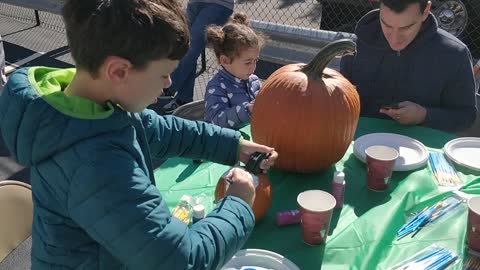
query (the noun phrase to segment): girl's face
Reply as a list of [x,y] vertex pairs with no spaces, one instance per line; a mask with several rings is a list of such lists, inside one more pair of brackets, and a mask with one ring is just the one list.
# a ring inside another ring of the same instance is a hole
[[221,65],[229,72],[236,77],[243,80],[247,80],[251,74],[253,74],[256,68],[256,64],[258,60],[260,51],[259,47],[253,47],[242,50],[239,55],[232,58],[230,58],[224,55],[221,55],[220,60]]

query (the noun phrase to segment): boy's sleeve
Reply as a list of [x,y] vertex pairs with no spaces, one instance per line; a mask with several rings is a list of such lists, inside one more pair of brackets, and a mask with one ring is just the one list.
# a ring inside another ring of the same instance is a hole
[[443,130],[449,132],[455,132],[463,130],[471,126],[474,121],[475,121],[477,109],[476,105],[475,82],[473,74],[471,56],[468,50],[466,48],[458,58],[458,67],[456,71],[452,73],[449,84],[446,85],[441,97],[442,107],[427,107],[427,115],[423,125],[436,129]]
[[195,224],[189,229],[186,224],[173,217],[158,190],[151,184],[149,179],[126,152],[119,150],[97,155],[95,164],[85,165],[78,169],[71,182],[68,200],[68,210],[73,220],[96,241],[130,269],[216,269],[223,265],[233,254],[243,246],[254,226],[254,218],[251,208],[239,198],[228,196],[203,220]]
[[160,116],[150,110],[146,110],[141,115],[147,138],[152,156],[162,159],[177,156],[186,157],[194,159],[204,159],[228,165],[232,165],[237,162],[240,137],[240,133],[230,129],[226,129],[200,121],[192,121],[172,116]]
[[246,102],[240,104],[232,105],[231,100],[228,96],[227,90],[225,85],[219,84],[218,86],[210,85],[207,89],[205,95],[205,120],[219,126],[234,129],[239,129],[250,122],[250,114],[247,108],[248,103]]

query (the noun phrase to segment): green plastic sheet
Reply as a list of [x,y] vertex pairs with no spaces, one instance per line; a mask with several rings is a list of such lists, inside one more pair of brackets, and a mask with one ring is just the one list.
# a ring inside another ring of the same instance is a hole
[[[292,261],[302,269],[387,269],[434,243],[455,251],[462,259],[466,252],[465,239],[467,208],[465,204],[453,213],[424,228],[412,238],[408,236],[400,240],[396,240],[396,233],[407,220],[412,212],[419,211],[447,196],[451,195],[451,191],[439,191],[429,165],[417,170],[406,172],[394,172],[388,190],[383,192],[374,192],[366,188],[366,165],[353,156],[353,141],[344,157],[325,172],[313,174],[300,174],[269,170],[269,177],[272,183],[273,198],[271,207],[265,217],[257,223],[253,233],[244,248],[264,249],[279,253]],[[299,224],[278,228],[275,223],[276,212],[297,209],[296,197],[300,192],[311,189],[320,189],[330,192],[332,175],[336,170],[344,171],[346,178],[346,187],[344,208],[334,210],[326,245],[310,246],[302,242]],[[230,167],[205,161],[199,164],[188,159],[171,158],[155,171],[157,186],[172,210],[183,194],[200,197],[208,211],[214,207],[214,190],[219,177]],[[367,118],[361,118],[354,138],[370,133],[387,132],[409,136],[422,142],[431,151],[441,151],[444,144],[456,136],[419,126],[403,126],[393,121]],[[479,172],[460,172],[460,177],[466,183],[461,190],[471,194],[480,194],[480,183]],[[460,262],[448,269],[461,269]],[[250,135],[249,126],[241,130]]]

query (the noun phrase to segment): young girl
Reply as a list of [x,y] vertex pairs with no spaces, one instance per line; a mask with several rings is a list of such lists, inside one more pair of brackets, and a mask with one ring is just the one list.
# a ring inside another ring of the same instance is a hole
[[233,129],[238,129],[246,125],[250,122],[250,118],[255,98],[260,88],[260,80],[254,73],[260,49],[264,44],[264,40],[263,36],[254,32],[248,25],[247,16],[242,13],[235,13],[228,23],[224,27],[216,26],[210,26],[207,30],[207,44],[212,47],[222,68],[208,83],[205,94],[205,120],[220,126]]

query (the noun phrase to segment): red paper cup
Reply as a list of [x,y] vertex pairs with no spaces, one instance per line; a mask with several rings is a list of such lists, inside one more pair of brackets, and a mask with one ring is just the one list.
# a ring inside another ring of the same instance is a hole
[[297,198],[301,215],[301,224],[302,238],[305,243],[312,245],[322,244],[326,242],[333,209],[336,204],[335,198],[327,192],[320,190],[309,190],[299,194]]
[[366,156],[367,172],[367,187],[372,190],[377,191],[382,191],[387,189],[393,170],[395,162],[399,155],[398,151],[395,149],[387,146],[378,145],[368,147],[365,151]]
[[467,241],[469,248],[475,251],[480,252],[480,196],[476,196],[469,199],[468,204],[469,211],[468,211],[467,234]]

